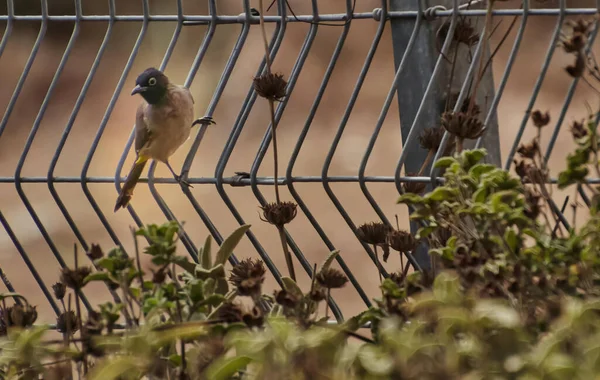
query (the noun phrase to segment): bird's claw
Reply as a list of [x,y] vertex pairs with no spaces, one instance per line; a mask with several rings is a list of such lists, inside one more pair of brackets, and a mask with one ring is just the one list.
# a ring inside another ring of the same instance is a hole
[[185,186],[191,188],[193,188],[193,186],[188,182],[180,176],[175,176],[175,179],[180,185]]
[[195,120],[192,124],[192,126],[194,126],[198,124],[207,125],[216,124],[216,123],[213,118],[209,116],[204,116],[206,117],[199,118]]

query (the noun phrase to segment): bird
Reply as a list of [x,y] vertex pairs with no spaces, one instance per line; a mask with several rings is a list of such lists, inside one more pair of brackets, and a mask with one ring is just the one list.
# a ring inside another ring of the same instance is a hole
[[134,189],[148,160],[152,159],[166,164],[173,176],[180,185],[190,186],[190,184],[175,173],[168,160],[189,137],[193,126],[197,124],[215,124],[211,117],[205,117],[194,120],[194,100],[189,89],[170,82],[167,76],[161,71],[151,66],[138,75],[131,96],[138,94],[143,98],[136,111],[135,128],[135,143],[136,159],[130,170],[125,182],[118,195],[115,206],[114,212],[127,206],[132,197]]

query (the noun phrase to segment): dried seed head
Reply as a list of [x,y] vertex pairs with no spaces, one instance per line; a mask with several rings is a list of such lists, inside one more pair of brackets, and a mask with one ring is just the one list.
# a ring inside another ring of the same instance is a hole
[[248,258],[243,260],[237,265],[233,267],[229,280],[236,288],[239,295],[246,296],[260,296],[262,285],[264,281],[265,269],[262,261]]
[[442,116],[442,126],[444,129],[458,138],[463,139],[476,139],[483,135],[485,131],[483,123],[476,118],[461,112],[445,112]]
[[575,139],[580,139],[588,135],[588,129],[585,127],[583,122],[578,121],[574,121],[570,128],[570,130],[572,134]]
[[79,326],[79,320],[77,316],[72,310],[68,312],[64,312],[59,315],[56,322],[56,326],[58,331],[65,334],[69,333],[72,335],[78,330]]
[[580,33],[576,33],[569,38],[564,38],[561,42],[563,48],[565,52],[569,54],[572,53],[577,53],[581,51],[585,47],[586,39],[584,35]]
[[258,95],[264,98],[275,101],[281,101],[286,95],[286,90],[287,82],[283,78],[283,74],[264,74],[260,76],[254,78],[253,84],[254,88]]
[[74,270],[66,267],[62,269],[61,282],[65,284],[69,288],[77,290],[82,288],[84,284],[84,279],[92,272],[91,268],[87,267],[80,267]]
[[297,204],[290,202],[285,202],[277,203],[275,202],[266,204],[265,206],[261,208],[263,212],[262,220],[276,226],[281,227],[289,223],[296,217],[297,213]]
[[285,289],[280,290],[276,291],[275,290],[274,295],[276,303],[286,308],[294,309],[298,304],[300,300],[297,296],[291,293],[286,291]]
[[523,158],[533,159],[539,152],[539,145],[537,139],[534,139],[533,141],[526,145],[525,144],[521,144],[516,152]]
[[334,268],[330,268],[321,271],[316,275],[316,280],[319,284],[325,288],[329,289],[333,289],[342,288],[348,281],[347,277],[340,271]]
[[[423,193],[426,189],[427,183],[422,182],[410,181],[411,182],[406,182],[402,183],[402,188],[404,193],[410,193],[419,195]],[[412,177],[416,176],[416,173],[407,173],[407,177]]]
[[325,289],[319,286],[315,286],[315,288],[313,288],[309,294],[309,298],[313,301],[316,302],[320,302],[326,299],[327,294],[326,293]]
[[160,270],[156,271],[156,272],[152,270],[153,274],[152,281],[154,284],[163,284],[166,278],[166,274],[165,270]]
[[428,128],[424,129],[419,138],[420,144],[423,149],[430,151],[438,151],[441,141],[443,137],[444,131],[442,128],[436,127],[438,128]]
[[15,305],[11,307],[7,308],[7,314],[8,318],[9,326],[14,326],[26,328],[26,327],[30,327],[34,324],[37,319],[38,315],[36,308],[36,306],[32,306],[28,304],[24,305]]
[[387,234],[390,229],[388,226],[383,223],[379,222],[370,222],[362,225],[358,227],[357,232],[358,238],[365,243],[375,245],[381,245],[386,244],[387,240]]
[[242,320],[249,328],[256,327],[262,327],[264,321],[264,317],[263,313],[259,307],[255,306],[248,312],[245,312],[242,316]]
[[83,328],[86,332],[92,335],[100,335],[104,329],[104,325],[102,317],[100,313],[93,310],[89,310],[87,320]]
[[525,204],[524,213],[528,218],[536,220],[539,215],[541,211],[541,207],[540,202],[541,196],[535,193],[528,188],[525,192]]
[[529,167],[533,165],[532,164],[523,160],[512,160],[515,165],[515,171],[522,181],[526,180],[529,169]]
[[217,320],[221,320],[227,323],[236,323],[242,321],[243,311],[240,305],[231,301],[227,301],[220,306],[217,311],[215,317]]
[[58,300],[62,300],[64,297],[66,293],[66,286],[65,284],[61,282],[58,282],[53,285],[52,286],[53,291],[55,296]]
[[566,72],[572,77],[574,78],[578,78],[582,76],[584,74],[585,70],[585,59],[583,53],[579,52],[580,53],[577,53],[575,61],[573,65],[570,65],[565,68]]
[[393,249],[402,253],[412,252],[416,247],[416,241],[414,237],[409,232],[402,230],[393,230],[388,234],[389,244]]
[[532,113],[531,118],[534,124],[537,128],[541,128],[549,124],[550,120],[550,116],[549,112],[542,113],[541,111],[537,110]]
[[90,250],[86,253],[89,258],[93,261],[101,258],[105,256],[102,250],[99,245],[95,244],[92,244]]

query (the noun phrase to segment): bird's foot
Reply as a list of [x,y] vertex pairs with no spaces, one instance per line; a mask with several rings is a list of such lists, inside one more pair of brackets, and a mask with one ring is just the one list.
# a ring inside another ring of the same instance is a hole
[[192,126],[195,126],[197,124],[207,125],[216,124],[212,117],[208,116],[204,116],[204,117],[196,119],[192,124]]
[[194,187],[181,176],[176,175],[175,178],[175,179],[180,185],[185,186],[191,188],[193,188]]

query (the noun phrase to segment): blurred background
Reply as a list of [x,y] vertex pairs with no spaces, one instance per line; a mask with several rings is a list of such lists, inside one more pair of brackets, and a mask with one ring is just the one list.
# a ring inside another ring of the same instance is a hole
[[[294,175],[319,176],[378,25],[374,19],[354,20],[338,63],[295,165]],[[85,160],[142,26],[137,22],[118,22],[55,169],[55,176],[80,176]],[[80,34],[25,160],[21,176],[46,177],[51,160],[106,31],[107,22],[82,22]],[[37,56],[0,139],[0,177],[13,177],[33,124],[74,27],[73,22],[50,22]],[[90,163],[89,176],[113,177],[131,132],[139,99],[129,95],[137,74],[149,66],[159,66],[177,24],[152,21]],[[356,175],[394,75],[393,45],[388,25],[333,159],[329,175]],[[498,109],[500,143],[504,162],[521,122],[558,20],[555,16],[530,16],[525,27],[524,37]],[[260,30],[256,25],[250,32],[228,84],[213,116],[217,124],[208,128],[192,166],[189,177],[214,177],[216,166],[264,53]],[[341,27],[320,26],[314,43],[279,125],[280,177],[286,168],[342,29]],[[296,189],[371,298],[377,296],[377,270],[319,183],[296,183]],[[58,280],[59,266],[13,184],[0,182],[0,209],[48,286]],[[190,88],[195,99],[196,116],[203,116],[241,29],[241,24],[218,25],[211,45]],[[0,59],[0,110],[6,109],[41,27],[39,22],[15,21],[5,50]],[[24,183],[24,193],[66,262],[73,263],[73,245],[77,240],[50,193],[46,183]],[[97,243],[107,252],[114,244],[78,183],[57,183],[58,193],[88,244]],[[40,312],[39,321],[53,321],[53,313],[5,230],[0,228],[0,265],[18,292],[24,293]],[[257,99],[226,168],[225,177],[249,170],[269,124],[268,105],[263,99]],[[285,265],[275,228],[259,220],[259,205],[250,187],[225,187],[228,195],[283,274]],[[366,175],[392,176],[402,148],[397,103],[393,103],[369,161]],[[564,69],[573,59],[557,48],[534,109],[548,111],[556,122],[571,82]],[[588,115],[586,103],[595,111],[598,106],[598,94],[580,82],[564,121],[550,163],[554,178],[565,165],[566,154],[573,146],[567,125]],[[208,27],[185,25],[165,72],[173,82],[183,84]],[[89,188],[100,209],[130,254],[134,249],[129,227],[136,225],[127,210],[112,213],[117,193],[113,183],[90,183]],[[197,246],[201,246],[209,232],[177,185],[157,185],[157,189]],[[238,225],[213,185],[195,185],[191,191],[221,234],[228,236]],[[332,189],[356,225],[378,219],[356,183],[332,183]],[[321,262],[329,251],[301,211],[288,230],[310,262]],[[290,23],[272,69],[288,77],[310,25],[296,22]],[[402,228],[408,228],[406,208],[394,204],[398,195],[393,183],[370,183],[368,187],[390,220],[397,214]],[[145,184],[139,184],[132,203],[143,223],[163,223],[166,219]],[[520,17],[500,49],[492,65],[496,87],[502,76],[521,21]],[[335,294],[346,318],[355,314],[365,307],[355,290],[349,285]],[[74,15],[74,0],[48,0],[48,10],[50,15]],[[140,0],[115,0],[118,15],[143,14]],[[175,0],[150,0],[150,14],[177,14]],[[243,12],[241,0],[217,0],[219,15],[237,15]],[[39,0],[16,0],[16,15],[40,15]],[[108,14],[108,1],[82,0],[84,15]],[[185,15],[208,15],[207,1],[183,0]],[[345,13],[344,0],[319,1],[320,13]],[[491,39],[492,50],[498,45],[513,18],[505,16]],[[193,139],[189,140],[170,161],[176,170],[180,169]],[[369,12],[381,6],[380,0],[358,0],[355,12]],[[257,254],[246,237],[235,252],[239,259]],[[296,14],[311,14],[310,1],[288,0]],[[89,299],[109,299],[108,292],[99,285],[86,291]],[[259,176],[273,176],[271,148],[259,171]],[[385,266],[389,272],[399,270],[399,258],[393,255]],[[557,3],[532,1],[531,8],[555,8]],[[309,279],[296,262],[300,285],[308,287]],[[165,165],[157,165],[156,177],[171,177]],[[272,187],[260,187],[268,201],[275,200]],[[569,7],[592,7],[593,2],[569,1]],[[498,4],[503,8],[518,8],[521,2],[511,1]],[[126,175],[134,156],[130,150],[122,175]],[[555,124],[551,123],[542,140],[544,148]],[[528,126],[522,141],[529,141],[535,134]],[[285,186],[281,187],[283,200],[293,200]],[[554,191],[559,206],[567,194]],[[269,290],[277,284],[270,278],[266,285]],[[88,263],[80,248],[80,263]],[[6,4],[0,6],[0,14],[6,14]],[[258,1],[251,0],[251,6],[258,8]],[[268,14],[276,15],[275,6]]]

